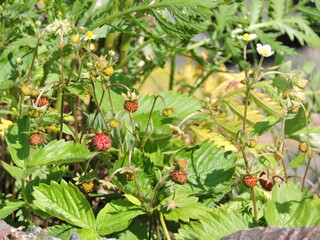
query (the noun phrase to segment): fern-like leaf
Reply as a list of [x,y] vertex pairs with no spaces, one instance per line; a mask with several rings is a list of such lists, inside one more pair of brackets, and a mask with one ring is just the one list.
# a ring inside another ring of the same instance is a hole
[[282,116],[284,115],[284,111],[282,107],[276,102],[265,94],[263,93],[258,92],[255,90],[254,90],[250,92],[250,97],[256,104],[256,105],[266,113],[275,116]]
[[[244,105],[241,105],[237,103],[234,101],[233,101],[228,100],[224,101],[233,113],[239,117],[242,121],[244,118]],[[261,121],[264,117],[264,116],[260,114],[258,110],[248,110],[247,113],[246,120],[249,125],[252,126],[257,122]]]

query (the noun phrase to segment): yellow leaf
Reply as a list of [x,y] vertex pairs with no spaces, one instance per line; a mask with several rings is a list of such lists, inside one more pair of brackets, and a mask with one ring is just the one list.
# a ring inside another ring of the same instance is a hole
[[130,194],[124,194],[124,195],[129,201],[135,205],[140,206],[141,206],[141,203],[139,199]]
[[211,132],[210,129],[202,127],[203,126],[196,126],[194,125],[190,127],[190,128],[194,134],[197,140],[202,142],[203,141],[207,140],[207,139],[213,142],[214,142],[215,145],[219,147],[224,147],[224,151],[229,151],[238,152],[238,148],[230,141],[225,138],[220,134],[216,132]]
[[[248,108],[246,117],[247,123],[251,126],[253,126],[255,123],[260,121],[265,118],[258,110],[249,110]],[[235,114],[241,119],[243,120],[244,118],[244,109],[245,109],[244,105],[241,105],[232,100],[232,102],[227,100],[225,101],[224,101],[229,107],[231,111]]]

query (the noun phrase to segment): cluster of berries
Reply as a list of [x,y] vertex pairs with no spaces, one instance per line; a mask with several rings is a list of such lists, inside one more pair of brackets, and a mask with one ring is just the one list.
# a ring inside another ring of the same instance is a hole
[[259,180],[260,181],[259,182],[262,187],[263,188],[268,191],[271,191],[274,185],[274,183],[271,176],[270,176],[269,172],[262,171],[259,176],[259,179],[258,179],[257,175],[252,174],[248,174],[244,176],[243,176],[242,180],[245,186],[249,188],[254,188]]
[[170,176],[173,181],[177,183],[182,185],[182,184],[186,183],[187,179],[187,174],[186,170],[188,165],[188,162],[184,159],[179,159],[174,162],[174,169],[171,171]]

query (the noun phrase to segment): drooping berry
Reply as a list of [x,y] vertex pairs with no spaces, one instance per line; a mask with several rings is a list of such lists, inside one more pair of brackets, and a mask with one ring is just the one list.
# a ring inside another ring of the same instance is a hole
[[170,117],[174,112],[174,109],[172,108],[164,108],[162,111],[162,115],[166,117]]
[[184,171],[175,169],[175,170],[172,171],[170,175],[172,180],[177,183],[183,185],[181,184],[185,184],[187,180],[187,173]]
[[254,188],[256,186],[258,179],[256,175],[251,175],[247,174],[249,175],[245,175],[242,179],[243,182],[246,187],[250,188]]
[[104,151],[109,149],[111,146],[111,141],[109,137],[106,134],[102,133],[98,133],[100,134],[96,134],[93,138],[93,143],[96,148],[100,151]]
[[38,102],[37,105],[37,107],[42,107],[47,105],[48,103],[49,105],[49,99],[46,97],[41,97]]
[[124,109],[130,112],[134,112],[138,110],[138,101],[134,100],[135,101],[125,101],[124,105]]
[[306,153],[308,149],[308,144],[306,143],[300,143],[299,148],[299,149],[302,153]]
[[31,145],[36,146],[42,143],[43,143],[43,138],[41,134],[37,133],[32,133],[29,138],[29,141]]
[[257,144],[257,143],[256,139],[252,138],[251,139],[250,138],[246,144],[249,148],[255,148]]
[[259,176],[259,180],[260,184],[265,190],[270,191],[272,190],[274,184],[273,183],[271,178],[267,174],[264,170],[263,172],[261,172]]
[[125,180],[132,181],[136,178],[136,174],[135,176],[134,173],[130,171],[126,171],[125,173],[124,171],[124,177],[127,179]]

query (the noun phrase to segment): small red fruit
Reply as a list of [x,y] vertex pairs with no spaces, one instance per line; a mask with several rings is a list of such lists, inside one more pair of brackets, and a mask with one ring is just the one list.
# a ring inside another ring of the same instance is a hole
[[93,142],[95,147],[100,151],[104,151],[109,149],[111,146],[111,141],[109,137],[105,134],[103,133],[99,133],[101,134],[96,134],[93,138]]
[[259,181],[262,187],[263,188],[268,191],[271,191],[273,187],[274,184],[273,183],[269,176],[268,178],[268,176],[267,173],[263,171],[263,172],[260,173],[259,177]]
[[37,107],[42,107],[47,105],[48,103],[49,105],[49,99],[46,97],[41,97],[38,102],[37,105]]
[[130,112],[134,112],[138,110],[138,101],[134,100],[132,101],[125,101],[124,105],[124,109]]
[[246,187],[250,188],[254,188],[256,186],[258,179],[256,175],[245,175],[242,179],[243,182]]
[[170,175],[172,180],[177,183],[183,185],[185,182],[186,184],[187,178],[187,173],[184,171],[178,170],[176,169],[172,171]]
[[31,145],[36,146],[42,143],[43,143],[43,138],[41,134],[37,133],[32,133],[29,138],[29,141]]

